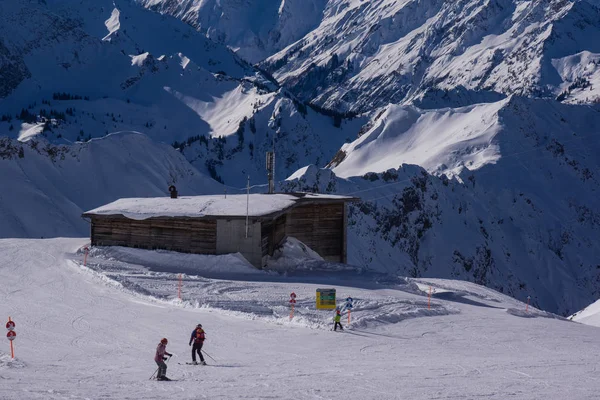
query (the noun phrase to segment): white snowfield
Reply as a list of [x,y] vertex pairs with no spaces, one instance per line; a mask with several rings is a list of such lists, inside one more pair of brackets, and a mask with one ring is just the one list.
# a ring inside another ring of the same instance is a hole
[[576,313],[569,317],[570,320],[593,326],[600,327],[600,299],[584,309]]
[[[241,261],[233,256],[212,261],[221,262],[220,277],[206,277],[212,267],[209,260],[187,255],[114,248],[92,250],[84,269],[80,250],[86,239],[0,240],[0,315],[16,321],[15,360],[10,362],[8,341],[4,340],[0,352],[0,399],[288,399],[597,399],[600,388],[597,367],[600,354],[600,337],[597,328],[578,324],[532,309],[525,313],[525,305],[498,293],[470,283],[439,280],[384,279],[358,270],[334,276],[325,272],[329,266],[321,263],[322,270],[311,269],[285,276],[261,271],[245,274],[245,280],[237,280],[244,272]],[[329,331],[332,313],[314,309],[314,294],[317,287],[336,287],[339,300],[351,295],[354,299],[351,329],[341,334]],[[206,367],[178,365],[190,360],[188,342],[192,328],[201,322],[208,335],[203,349],[212,356]],[[170,339],[166,350],[176,355],[170,360],[167,375],[178,381],[162,382],[148,380],[156,368],[153,359],[155,347],[162,336]],[[292,290],[297,294],[296,316],[290,323],[287,303]],[[178,271],[183,273],[182,301],[177,300]],[[426,292],[431,288],[433,294],[429,311]],[[231,262],[234,272],[226,272]]]

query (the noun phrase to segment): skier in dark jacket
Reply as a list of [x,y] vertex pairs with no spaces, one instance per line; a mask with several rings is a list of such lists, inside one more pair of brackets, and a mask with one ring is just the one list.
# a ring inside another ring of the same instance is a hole
[[196,328],[193,331],[190,338],[189,345],[191,346],[193,341],[192,354],[192,362],[194,365],[198,365],[196,358],[196,353],[200,356],[200,365],[206,365],[204,358],[201,351],[202,349],[203,343],[205,339],[205,333],[203,329],[201,324],[198,324]]
[[168,344],[168,340],[165,338],[163,338],[157,347],[155,357],[154,359],[157,365],[158,365],[157,380],[166,380],[166,381],[170,380],[166,375],[167,366],[165,362],[168,358],[164,356],[172,357],[171,353],[166,352],[166,345]]

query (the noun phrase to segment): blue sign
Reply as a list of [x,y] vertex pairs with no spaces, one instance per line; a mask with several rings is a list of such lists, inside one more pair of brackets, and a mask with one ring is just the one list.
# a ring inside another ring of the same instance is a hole
[[345,308],[348,309],[352,309],[353,307],[353,301],[352,297],[348,297],[347,299],[346,297],[346,303]]

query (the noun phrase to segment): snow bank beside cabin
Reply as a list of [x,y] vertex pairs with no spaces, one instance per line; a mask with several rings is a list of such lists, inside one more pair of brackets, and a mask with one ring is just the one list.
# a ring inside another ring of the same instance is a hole
[[[245,319],[258,319],[277,324],[288,324],[315,329],[330,329],[332,310],[315,310],[316,289],[324,287],[333,287],[337,289],[338,306],[343,307],[345,297],[355,298],[355,308],[352,312],[352,325],[358,329],[393,323],[413,318],[456,314],[460,311],[451,304],[432,302],[430,309],[425,295],[415,293],[413,285],[402,279],[381,283],[379,277],[357,274],[356,267],[317,260],[318,256],[296,240],[288,240],[283,247],[284,259],[298,261],[289,275],[255,269],[238,255],[196,255],[157,250],[153,251],[121,247],[103,247],[93,248],[88,255],[85,271],[99,278],[98,282],[162,305],[167,304],[190,308],[207,308]],[[290,321],[289,295],[293,291],[298,295],[294,319]],[[177,299],[180,272],[182,276],[181,300]],[[82,258],[81,250],[73,258],[81,264]],[[393,288],[391,292],[375,290],[385,287]]]
[[303,264],[314,262],[324,262],[323,258],[316,252],[296,238],[292,237],[287,237],[280,248],[275,251],[272,257],[269,257],[267,264],[267,268],[272,270],[285,271]]
[[253,266],[239,253],[220,255],[212,255],[190,254],[164,250],[147,250],[115,246],[108,247],[93,247],[90,251],[89,255],[91,259],[116,262],[136,265],[149,272],[181,273],[199,275],[248,274],[264,274]]

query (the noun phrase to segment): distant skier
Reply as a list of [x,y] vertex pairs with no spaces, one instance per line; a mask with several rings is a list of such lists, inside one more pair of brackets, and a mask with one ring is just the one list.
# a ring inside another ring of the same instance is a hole
[[168,358],[165,356],[171,357],[173,354],[166,352],[166,345],[168,344],[168,340],[164,337],[160,342],[157,347],[155,356],[154,360],[158,366],[157,380],[162,381],[169,381],[170,379],[166,377],[167,366],[165,362]]
[[202,349],[203,343],[205,339],[205,333],[203,329],[201,324],[198,324],[196,328],[193,331],[190,338],[189,345],[191,346],[193,341],[192,354],[192,364],[197,365],[199,364],[196,360],[196,353],[200,356],[200,365],[207,365],[202,354]]
[[336,313],[334,319],[335,322],[334,327],[334,331],[336,331],[338,326],[340,327],[340,330],[343,330],[343,326],[341,324],[341,312],[339,308],[340,307],[336,308]]

